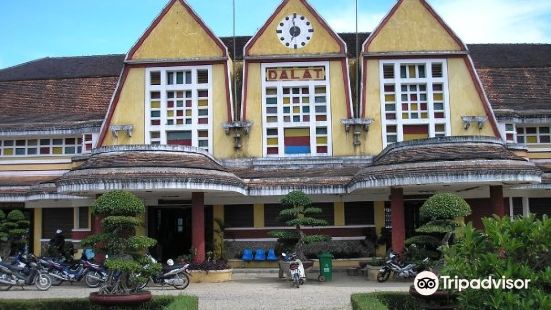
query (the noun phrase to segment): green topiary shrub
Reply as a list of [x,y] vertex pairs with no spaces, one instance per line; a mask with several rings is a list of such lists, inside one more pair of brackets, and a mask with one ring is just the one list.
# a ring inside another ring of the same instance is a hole
[[30,223],[25,217],[24,213],[20,210],[12,210],[7,215],[2,211],[0,215],[0,256],[5,257],[9,256],[12,252],[14,253],[19,252],[24,250],[25,246],[28,242],[28,239]]
[[551,219],[545,216],[540,221],[532,215],[529,217],[512,219],[508,217],[501,218],[483,218],[484,231],[475,230],[470,223],[465,229],[464,237],[451,247],[444,250],[446,263],[441,274],[467,279],[486,279],[491,275],[495,280],[504,276],[509,279],[530,279],[528,289],[485,289],[476,290],[468,289],[459,293],[458,299],[463,309],[551,309]]
[[295,227],[295,231],[272,231],[268,233],[273,237],[278,238],[278,242],[285,245],[283,247],[294,245],[294,251],[300,259],[306,259],[303,248],[305,244],[330,240],[330,237],[322,235],[306,235],[301,228],[304,226],[323,226],[327,225],[327,221],[315,218],[315,216],[323,211],[319,208],[311,207],[311,200],[306,194],[301,191],[292,191],[282,198],[281,202],[284,209],[280,211],[279,215],[281,220],[285,221],[287,225]]
[[420,209],[420,213],[421,217],[434,221],[434,220],[451,219],[458,217],[466,216],[471,214],[471,209],[467,202],[461,197],[453,193],[438,193],[428,198]]
[[160,264],[155,264],[144,254],[148,248],[156,245],[156,240],[145,236],[136,236],[136,227],[142,224],[136,216],[142,215],[145,211],[145,207],[140,199],[130,192],[118,191],[112,191],[104,194],[97,199],[93,208],[93,213],[102,217],[103,232],[89,237],[81,243],[85,246],[93,246],[98,250],[106,253],[109,257],[104,264],[109,270],[108,280],[100,289],[99,294],[129,294],[139,292],[141,283],[150,276],[160,271]]

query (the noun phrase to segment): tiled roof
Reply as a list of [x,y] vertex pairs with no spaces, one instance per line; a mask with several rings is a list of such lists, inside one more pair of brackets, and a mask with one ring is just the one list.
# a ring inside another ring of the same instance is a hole
[[0,81],[29,80],[52,79],[82,78],[97,77],[113,77],[118,76],[121,72],[125,55],[116,54],[118,55],[101,55],[91,56],[42,58],[4,69],[0,71]]
[[0,81],[0,106],[3,110],[0,114],[0,130],[32,129],[36,130],[43,127],[64,129],[82,126],[96,126],[101,125],[119,77],[100,77],[95,78],[50,79],[44,80],[10,81]]

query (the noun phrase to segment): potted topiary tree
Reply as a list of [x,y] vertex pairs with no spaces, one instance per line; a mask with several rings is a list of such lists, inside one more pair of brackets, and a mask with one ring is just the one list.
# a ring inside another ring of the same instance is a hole
[[18,252],[24,250],[25,246],[27,243],[28,231],[30,224],[21,210],[12,210],[7,215],[0,209],[0,241],[2,244],[0,255],[4,259],[12,253],[10,252]]
[[[283,207],[279,214],[279,218],[284,221],[289,226],[294,227],[294,230],[281,230],[268,232],[271,236],[277,238],[279,243],[292,248],[297,255],[297,257],[303,261],[306,269],[310,262],[305,262],[306,258],[304,254],[304,245],[310,243],[327,241],[331,239],[329,236],[316,234],[306,235],[303,229],[304,226],[327,226],[327,221],[320,219],[314,217],[322,212],[321,208],[311,207],[311,200],[306,194],[301,191],[292,191],[281,199],[281,203]],[[287,266],[282,266],[280,261],[280,277]]]
[[103,218],[102,223],[103,231],[89,237],[83,241],[83,245],[92,246],[97,250],[106,254],[105,265],[109,271],[107,281],[103,283],[98,292],[90,293],[91,302],[108,305],[119,304],[134,304],[144,302],[151,299],[151,293],[140,288],[145,280],[162,269],[158,263],[153,263],[149,257],[145,255],[148,248],[156,245],[156,240],[145,236],[136,236],[136,227],[142,223],[137,217],[146,211],[143,202],[132,193],[124,191],[111,191],[104,194],[97,199],[93,208],[93,213]]

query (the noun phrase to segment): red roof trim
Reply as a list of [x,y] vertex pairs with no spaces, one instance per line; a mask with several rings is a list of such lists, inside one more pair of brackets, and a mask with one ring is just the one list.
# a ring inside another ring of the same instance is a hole
[[[436,20],[460,47],[462,50],[466,51],[467,47],[444,21],[425,0],[418,0]],[[371,43],[374,39],[384,27],[395,13],[400,6],[405,0],[399,0],[392,8],[390,12],[386,15],[382,21],[370,35],[364,43],[362,49],[363,52],[367,52]]]
[[124,67],[116,87],[116,89],[110,104],[108,110],[106,117],[102,125],[99,138],[96,147],[102,146],[106,135],[108,131],[108,128],[111,123],[112,118],[120,97],[122,89],[125,84],[128,75],[129,69],[126,65]]
[[221,49],[223,53],[223,56],[228,56],[227,48],[220,39],[219,39],[193,10],[187,3],[185,0],[171,0],[163,9],[160,14],[152,23],[134,46],[132,47],[127,55],[126,60],[132,59],[134,55],[139,48],[148,37],[153,30],[170,10],[175,3],[179,2],[194,19],[203,29],[216,43]]
[[[275,18],[287,4],[290,0],[284,0],[276,9],[266,22],[261,28],[247,43],[244,48],[244,55],[249,56],[250,50],[255,43],[263,34],[268,26],[272,23]],[[335,40],[340,43],[340,53],[346,53],[346,46],[344,42],[329,26],[325,21],[309,3],[305,0],[298,0],[304,5],[322,26],[322,27],[326,29]]]

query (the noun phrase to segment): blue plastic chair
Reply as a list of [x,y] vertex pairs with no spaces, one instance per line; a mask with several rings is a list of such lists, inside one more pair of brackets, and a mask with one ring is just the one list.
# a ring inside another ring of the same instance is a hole
[[246,248],[246,249],[243,250],[243,254],[242,259],[244,261],[249,262],[253,260],[253,253],[251,249]]
[[275,251],[273,248],[268,250],[267,259],[269,261],[277,261],[278,259],[279,258],[275,255]]
[[257,248],[254,258],[255,261],[265,261],[266,259],[266,254],[264,250],[259,248],[258,250]]

